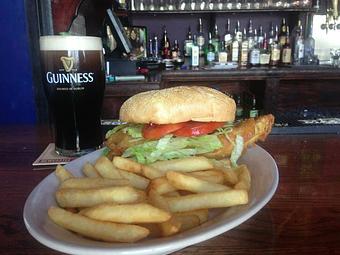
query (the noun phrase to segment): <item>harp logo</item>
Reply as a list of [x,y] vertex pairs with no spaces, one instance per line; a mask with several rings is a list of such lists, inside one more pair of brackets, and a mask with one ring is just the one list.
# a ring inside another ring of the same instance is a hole
[[70,72],[72,70],[74,63],[74,58],[72,57],[68,57],[62,56],[60,59],[66,72]]

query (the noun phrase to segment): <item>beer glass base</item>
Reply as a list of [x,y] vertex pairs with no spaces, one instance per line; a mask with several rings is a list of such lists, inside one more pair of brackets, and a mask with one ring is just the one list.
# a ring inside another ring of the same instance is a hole
[[61,156],[72,157],[77,157],[82,156],[89,153],[101,148],[101,146],[97,146],[99,147],[90,148],[77,151],[78,150],[69,150],[63,149],[56,147],[55,150],[56,153]]

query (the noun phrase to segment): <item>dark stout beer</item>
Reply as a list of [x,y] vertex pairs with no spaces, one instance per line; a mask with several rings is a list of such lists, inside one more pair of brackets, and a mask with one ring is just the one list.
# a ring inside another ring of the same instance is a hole
[[102,46],[101,39],[96,37],[68,36],[43,36],[40,40],[42,75],[43,83],[55,129],[55,143],[57,153],[64,155],[80,155],[100,147],[102,143],[102,136],[100,119],[105,83],[104,61],[102,51]]

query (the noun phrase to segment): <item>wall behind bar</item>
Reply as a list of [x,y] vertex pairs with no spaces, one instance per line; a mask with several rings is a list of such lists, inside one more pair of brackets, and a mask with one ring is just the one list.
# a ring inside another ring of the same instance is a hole
[[32,76],[32,71],[30,62],[26,18],[24,5],[24,1],[20,0],[14,0],[10,1],[1,1],[0,6],[0,19],[2,39],[0,42],[0,53],[1,57],[0,72],[0,124],[19,123],[34,123],[36,120]]

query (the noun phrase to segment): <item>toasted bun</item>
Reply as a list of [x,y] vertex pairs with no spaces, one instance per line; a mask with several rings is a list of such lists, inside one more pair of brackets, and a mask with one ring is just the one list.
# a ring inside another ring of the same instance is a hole
[[184,122],[192,120],[194,121],[209,122],[213,121],[215,122],[234,121],[236,106],[234,100],[221,92],[211,88],[199,86],[179,86],[160,90],[154,90],[136,94],[124,102],[120,110],[120,120],[125,122],[138,123],[145,123],[166,124]]

